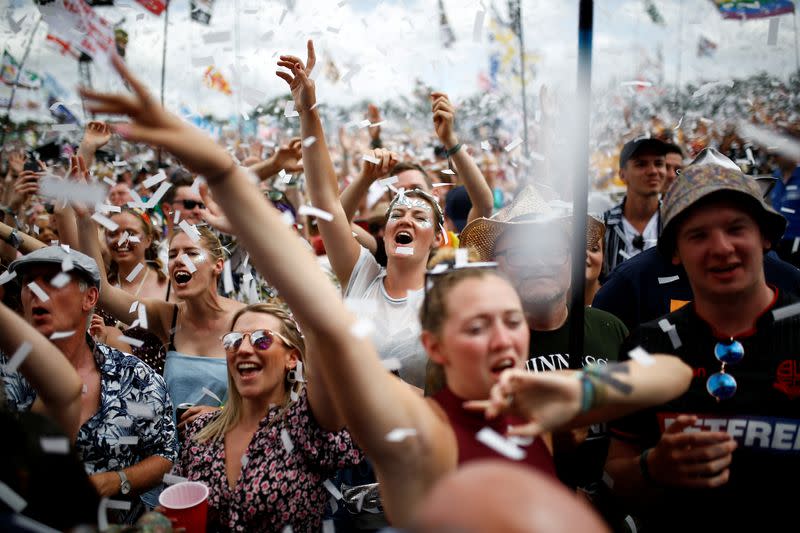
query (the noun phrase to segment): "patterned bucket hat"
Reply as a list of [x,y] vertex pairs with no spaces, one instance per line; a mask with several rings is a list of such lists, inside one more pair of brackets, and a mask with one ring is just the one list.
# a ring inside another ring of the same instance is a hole
[[664,195],[661,206],[662,232],[657,245],[660,252],[667,257],[672,255],[675,244],[677,227],[682,214],[699,201],[713,194],[724,193],[739,195],[754,208],[750,212],[758,222],[766,239],[774,245],[782,236],[786,226],[786,219],[764,201],[761,190],[756,180],[746,175],[729,159],[714,149],[705,149],[698,156],[683,172]]

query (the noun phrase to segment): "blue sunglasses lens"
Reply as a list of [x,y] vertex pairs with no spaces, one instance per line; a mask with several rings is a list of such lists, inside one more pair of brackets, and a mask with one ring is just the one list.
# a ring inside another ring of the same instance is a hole
[[726,400],[732,398],[736,392],[737,388],[736,380],[729,374],[720,372],[714,374],[707,379],[706,387],[710,395],[720,400]]
[[733,340],[731,342],[727,343],[718,342],[715,346],[714,351],[715,357],[721,362],[727,364],[734,364],[739,362],[744,356],[744,349],[742,345],[739,341]]

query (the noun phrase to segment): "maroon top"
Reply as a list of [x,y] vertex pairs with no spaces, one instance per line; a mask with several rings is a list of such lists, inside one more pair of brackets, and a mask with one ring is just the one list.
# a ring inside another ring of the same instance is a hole
[[489,427],[504,436],[508,426],[524,423],[521,419],[509,416],[502,416],[492,420],[486,420],[482,413],[467,411],[462,405],[464,401],[453,393],[446,385],[436,394],[432,398],[440,405],[447,415],[455,433],[458,445],[458,465],[481,459],[500,459],[518,464],[524,464],[556,478],[556,472],[552,456],[542,438],[535,438],[531,444],[519,446],[526,451],[526,457],[520,461],[514,461],[485,445],[476,439],[476,434],[485,427]]

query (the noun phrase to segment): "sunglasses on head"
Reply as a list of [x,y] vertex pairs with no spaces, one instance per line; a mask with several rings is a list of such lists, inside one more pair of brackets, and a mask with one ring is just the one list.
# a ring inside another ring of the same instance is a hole
[[206,205],[201,201],[196,201],[188,199],[181,200],[181,202],[185,210],[191,210],[198,206],[201,209],[205,209]]
[[256,350],[263,351],[268,350],[271,346],[276,338],[282,341],[288,348],[295,348],[292,344],[280,334],[266,329],[259,329],[249,333],[235,332],[229,332],[222,337],[222,341],[223,347],[227,353],[232,353],[238,351],[245,337],[249,335],[251,344]]
[[721,364],[721,370],[709,377],[706,383],[707,392],[718,401],[725,400],[732,398],[736,392],[737,388],[737,383],[734,377],[726,372],[726,365],[739,363],[744,356],[744,349],[742,344],[738,341],[732,338],[727,342],[717,342],[714,348],[714,355]]

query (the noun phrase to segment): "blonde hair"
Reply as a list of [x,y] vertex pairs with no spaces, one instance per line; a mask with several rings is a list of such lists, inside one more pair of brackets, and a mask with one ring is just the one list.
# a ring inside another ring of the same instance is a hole
[[[228,403],[193,439],[200,444],[210,440],[221,439],[240,421],[243,400],[236,387],[230,372],[228,372]],[[247,313],[260,313],[272,315],[281,321],[281,329],[277,332],[284,336],[298,352],[300,362],[305,360],[305,344],[303,336],[291,314],[284,308],[276,304],[257,303],[245,307],[236,312],[233,317],[230,327],[231,331],[240,317]],[[284,379],[287,392],[279,412],[269,423],[269,428],[284,417],[289,408],[299,396],[303,388],[304,379],[297,374],[301,370],[297,368],[287,373]],[[293,371],[295,379],[289,377]]]
[[[219,239],[206,225],[196,225],[195,227],[199,234],[203,246],[211,255],[215,261],[220,259],[224,260],[226,257],[226,251]],[[179,234],[184,232],[181,228],[175,227],[172,234],[169,238],[169,244]]]
[[[458,284],[467,279],[480,279],[492,276],[497,276],[505,279],[503,275],[493,269],[481,268],[460,268],[447,270],[440,274],[426,277],[425,298],[420,311],[420,322],[423,330],[439,335],[445,322],[448,318],[446,300],[447,296]],[[425,395],[429,396],[438,392],[446,383],[444,369],[441,365],[429,359],[426,368]],[[439,249],[430,260],[428,266],[432,268],[439,264],[447,264],[451,266],[455,265],[456,250],[450,247]],[[469,249],[469,262],[480,262],[479,256],[473,249]]]
[[[135,217],[140,223],[145,237],[150,238],[151,243],[145,251],[145,260],[147,264],[157,272],[158,280],[162,282],[167,280],[167,276],[164,272],[164,266],[158,256],[159,238],[148,214],[144,211],[140,209],[123,206],[119,213],[115,213],[112,217],[121,214],[128,213]],[[107,272],[107,279],[110,283],[118,282],[119,269],[118,264],[111,258]]]

